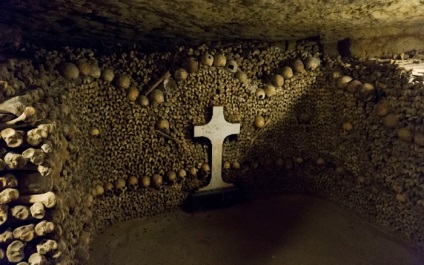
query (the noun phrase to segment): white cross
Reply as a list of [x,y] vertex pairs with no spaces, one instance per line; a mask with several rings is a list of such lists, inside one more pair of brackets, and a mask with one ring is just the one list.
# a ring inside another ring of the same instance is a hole
[[222,179],[222,157],[223,143],[225,138],[230,135],[240,133],[240,124],[233,124],[226,121],[224,117],[223,106],[214,106],[212,118],[208,124],[201,126],[194,126],[194,137],[204,137],[208,138],[211,142],[212,146],[212,165],[211,180],[208,186],[201,188],[200,191],[203,191],[233,186],[232,184],[224,182]]

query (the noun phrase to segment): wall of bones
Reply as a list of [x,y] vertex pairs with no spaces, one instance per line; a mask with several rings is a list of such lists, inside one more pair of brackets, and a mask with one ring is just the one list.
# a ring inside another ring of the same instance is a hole
[[424,248],[424,186],[422,157],[424,150],[424,93],[422,77],[414,77],[411,72],[400,66],[422,62],[424,55],[417,53],[394,55],[393,59],[344,59],[323,55],[317,42],[303,40],[285,45],[243,42],[219,48],[201,46],[196,48],[180,47],[174,51],[145,54],[138,51],[118,49],[106,51],[67,47],[57,51],[28,46],[14,55],[0,54],[0,135],[0,263],[21,264],[80,264],[89,258],[88,249],[92,237],[110,224],[138,217],[155,215],[178,208],[189,193],[206,184],[210,175],[210,145],[207,139],[193,138],[193,126],[207,123],[211,117],[212,106],[223,105],[227,121],[241,124],[241,134],[228,137],[224,143],[224,179],[237,184],[249,196],[285,192],[303,192],[325,197],[355,211],[358,215],[387,230],[399,233],[414,246]]

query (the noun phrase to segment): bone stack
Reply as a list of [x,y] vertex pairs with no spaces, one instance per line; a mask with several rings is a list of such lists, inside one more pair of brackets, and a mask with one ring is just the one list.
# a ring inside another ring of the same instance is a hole
[[[1,220],[2,250],[5,254],[3,258],[4,262],[15,263],[37,259],[45,260],[44,265],[49,260],[58,260],[62,253],[54,239],[57,235],[56,222],[49,217],[61,210],[55,206],[59,198],[53,191],[54,179],[59,177],[61,157],[56,152],[58,143],[54,141],[55,125],[52,121],[46,120],[46,113],[50,110],[46,103],[39,102],[45,97],[45,91],[39,87],[25,94],[14,97],[6,91],[5,95],[5,101],[1,104],[1,108],[4,112],[2,121],[0,125],[2,138],[1,143],[3,150],[1,160],[2,165],[1,172],[1,187],[0,198],[2,216]],[[16,87],[16,94],[21,91],[21,87]],[[23,67],[28,66],[26,62],[22,62]],[[17,61],[14,66],[19,69]],[[31,85],[35,82],[26,81]],[[31,75],[25,76],[28,80]]]
[[[422,246],[424,239],[420,214],[424,206],[424,195],[422,191],[420,157],[424,145],[422,121],[422,82],[410,78],[410,73],[393,62],[374,59],[360,61],[322,56],[316,42],[305,40],[295,42],[267,44],[237,43],[233,45],[210,47],[203,45],[196,48],[180,47],[173,52],[144,54],[136,49],[131,50],[117,49],[112,54],[84,48],[65,48],[60,51],[37,50],[34,54],[41,66],[35,67],[28,61],[20,63],[13,60],[0,68],[4,100],[14,100],[15,104],[8,104],[8,111],[12,113],[2,128],[3,146],[0,166],[3,170],[3,201],[5,254],[8,246],[19,249],[39,223],[52,222],[55,228],[53,232],[36,241],[43,243],[35,256],[25,255],[24,260],[50,260],[54,256],[46,248],[61,249],[62,259],[75,264],[88,258],[88,249],[92,236],[111,224],[132,218],[154,215],[177,208],[189,192],[206,185],[210,172],[210,143],[205,139],[193,138],[193,126],[206,124],[211,118],[212,106],[222,105],[227,122],[241,123],[241,133],[225,139],[223,156],[224,178],[241,185],[252,196],[268,192],[297,191],[314,193],[343,204],[376,224],[403,231],[418,246]],[[43,203],[17,203],[23,196],[53,192],[58,199],[55,208],[46,208]],[[41,118],[27,121],[25,126],[14,126],[25,122],[14,119],[22,114],[26,107],[33,107]],[[17,221],[32,219],[13,235],[16,227],[8,222],[10,218]],[[396,214],[401,209],[402,219]]]
[[[81,215],[69,208],[69,194],[81,197],[81,192],[74,192],[68,185],[73,185],[72,174],[75,168],[71,168],[68,159],[78,157],[78,145],[74,139],[78,133],[74,124],[76,120],[67,104],[66,79],[59,77],[53,69],[59,69],[61,74],[69,78],[75,78],[75,68],[62,63],[59,68],[60,56],[56,53],[46,53],[41,50],[36,55],[38,59],[46,60],[44,64],[39,66],[39,70],[33,70],[34,82],[27,82],[28,90],[20,91],[14,98],[5,93],[5,101],[1,105],[3,115],[1,127],[2,145],[3,150],[2,155],[2,207],[4,219],[1,225],[1,231],[4,238],[2,248],[5,254],[4,261],[14,263],[26,261],[30,264],[42,264],[67,262],[73,251],[72,245],[83,227],[73,220],[63,222],[72,218],[73,214],[69,215],[70,210],[77,214],[79,220],[89,220],[91,215],[88,208],[79,208],[86,215]],[[25,60],[14,65],[28,64]],[[5,82],[9,82],[10,78],[6,75]],[[24,73],[20,73],[19,78],[23,78]],[[17,73],[10,72],[9,68],[9,76]],[[27,79],[32,75],[27,73]],[[45,71],[48,67],[52,71]]]

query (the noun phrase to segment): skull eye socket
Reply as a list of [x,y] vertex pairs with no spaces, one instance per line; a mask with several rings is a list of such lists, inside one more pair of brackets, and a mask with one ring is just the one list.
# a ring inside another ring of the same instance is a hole
[[233,73],[236,73],[238,69],[238,66],[236,61],[232,60],[231,60],[227,63],[226,68],[227,70]]

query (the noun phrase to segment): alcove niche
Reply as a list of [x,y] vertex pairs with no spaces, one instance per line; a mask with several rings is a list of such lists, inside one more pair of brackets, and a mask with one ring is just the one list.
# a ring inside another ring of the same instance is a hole
[[[131,40],[124,28],[125,44],[94,43],[114,36],[105,35],[80,44],[81,37],[73,31],[63,32],[77,38],[72,41],[64,38],[53,46],[44,41],[58,29],[54,23],[50,31],[40,31],[42,41],[37,41],[34,32],[18,35],[31,25],[12,24],[13,17],[4,4],[3,20],[14,25],[8,29],[1,24],[0,80],[0,264],[86,264],[89,260],[92,241],[114,225],[139,218],[173,218],[171,213],[179,213],[188,196],[209,183],[211,170],[211,146],[207,139],[193,137],[194,126],[205,124],[212,118],[212,106],[223,106],[226,121],[241,124],[240,133],[226,138],[223,147],[223,179],[237,186],[247,202],[293,194],[306,198],[330,202],[386,235],[418,256],[424,250],[424,130],[423,45],[413,37],[396,38],[390,47],[390,33],[375,44],[365,36],[366,29],[355,31],[359,39],[337,33],[338,40],[329,39],[329,33],[289,35],[287,41],[282,38],[254,38],[245,33],[244,38],[202,42],[183,39],[172,44],[172,36],[163,39],[166,45],[154,47]],[[270,223],[282,220],[259,209],[249,220],[265,216]],[[151,42],[156,43],[170,32],[152,30]],[[91,23],[109,23],[99,20],[100,13],[83,18]],[[62,19],[59,26],[67,28],[77,21]],[[16,4],[9,11],[30,6]],[[289,225],[296,228],[299,217]],[[417,264],[424,259],[412,257]],[[284,204],[278,199],[270,203]],[[141,41],[149,39],[148,33]]]

